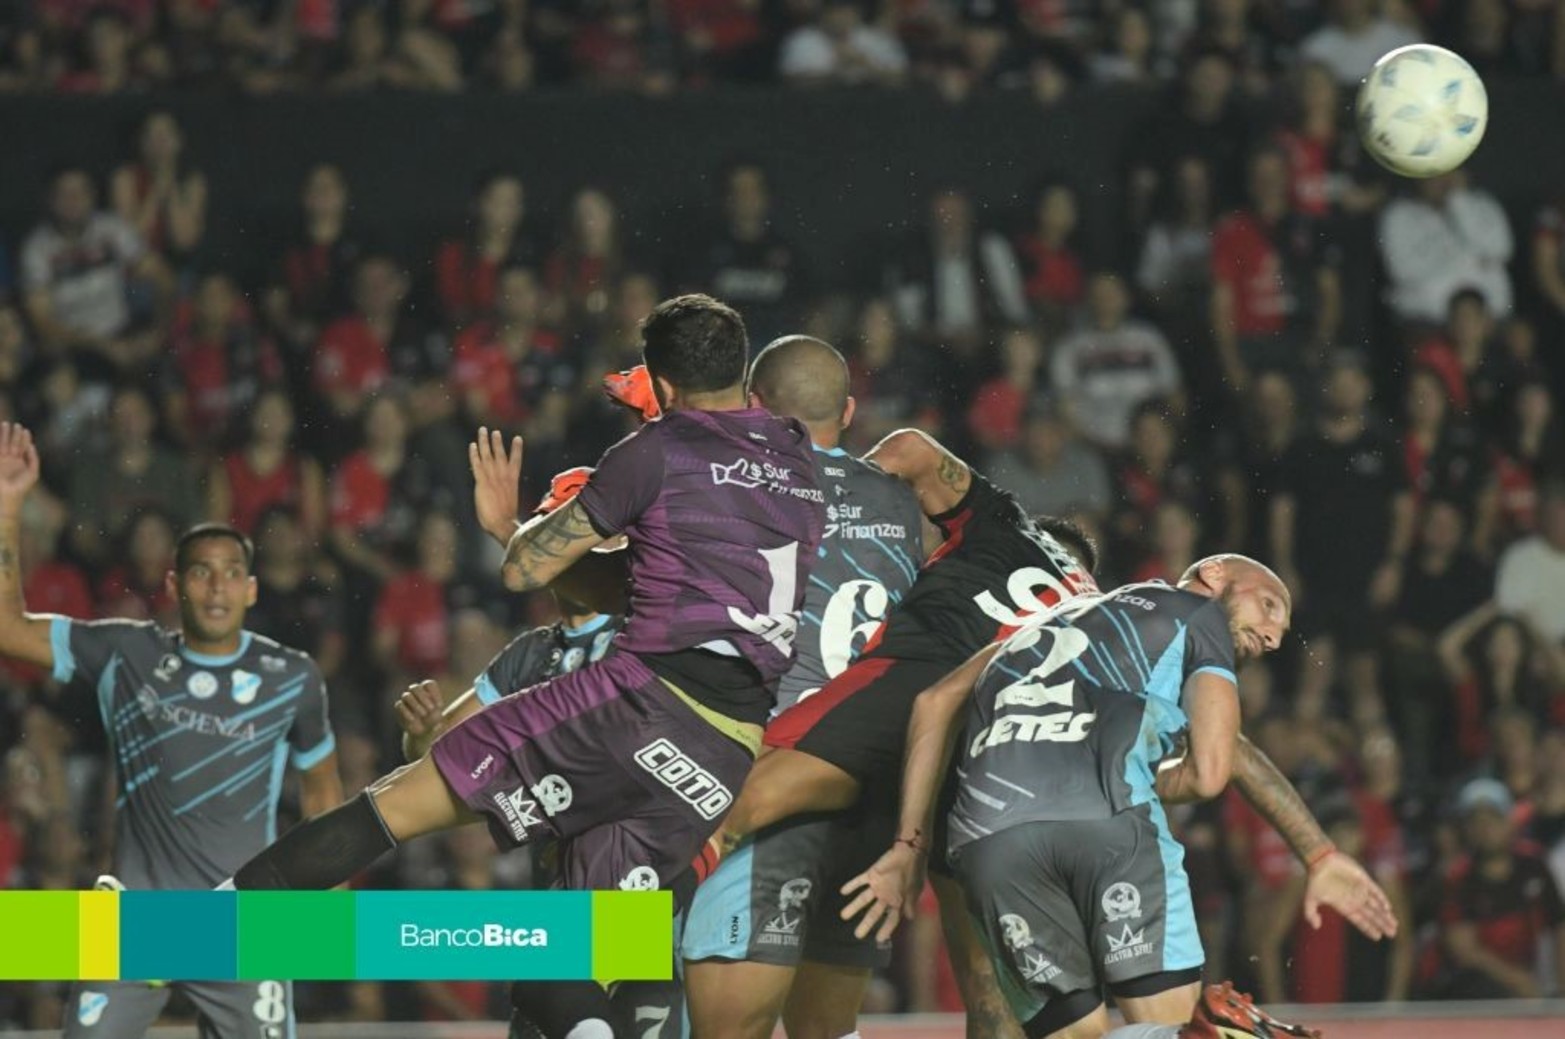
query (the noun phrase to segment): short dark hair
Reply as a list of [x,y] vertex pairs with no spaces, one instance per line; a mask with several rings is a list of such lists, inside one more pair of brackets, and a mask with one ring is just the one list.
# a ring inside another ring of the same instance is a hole
[[643,356],[651,375],[666,379],[681,391],[699,393],[720,391],[743,383],[748,357],[748,338],[742,318],[733,308],[705,294],[688,294],[666,300],[658,304],[642,324]]
[[1078,523],[1065,517],[1046,515],[1033,517],[1038,527],[1057,541],[1080,560],[1088,572],[1095,575],[1100,563],[1099,548],[1094,538]]
[[231,539],[241,547],[247,571],[252,568],[254,555],[253,543],[245,534],[231,525],[209,522],[195,525],[184,532],[176,542],[174,563],[176,573],[182,573],[190,564],[189,551],[197,542],[217,538]]
[[779,338],[766,346],[757,356],[749,375],[750,390],[774,413],[795,418],[807,424],[839,421],[843,416],[849,395],[850,379],[846,362],[835,348],[818,338],[798,335]]

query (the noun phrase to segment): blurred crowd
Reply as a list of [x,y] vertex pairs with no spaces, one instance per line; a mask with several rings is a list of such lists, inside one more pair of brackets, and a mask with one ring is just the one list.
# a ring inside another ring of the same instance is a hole
[[[528,505],[560,468],[593,462],[633,421],[600,393],[602,374],[637,363],[638,321],[666,294],[707,290],[742,309],[756,344],[798,330],[838,343],[853,366],[855,451],[908,424],[933,432],[1037,511],[1075,516],[1104,544],[1102,583],[1172,578],[1208,550],[1247,550],[1283,572],[1299,607],[1287,650],[1241,674],[1247,731],[1297,782],[1340,846],[1366,862],[1391,892],[1405,926],[1397,942],[1371,946],[1330,916],[1318,932],[1298,924],[1302,877],[1284,845],[1237,796],[1178,814],[1214,977],[1233,977],[1269,1002],[1518,997],[1565,990],[1565,367],[1565,206],[1541,205],[1524,218],[1464,173],[1413,183],[1382,176],[1355,146],[1346,92],[1379,53],[1412,38],[1455,39],[1486,75],[1557,70],[1556,2],[1374,3],[1272,3],[896,2],[875,13],[840,3],[452,1],[0,3],[0,87],[103,92],[172,83],[277,88],[458,87],[524,65],[526,81],[616,84],[784,78],[987,84],[1145,80],[1166,99],[1115,172],[1127,190],[1111,255],[1088,255],[1078,184],[1047,179],[1017,213],[987,208],[958,184],[936,190],[873,269],[839,282],[796,246],[762,161],[740,160],[719,173],[708,219],[671,255],[646,255],[611,191],[584,187],[559,212],[536,212],[521,177],[502,170],[474,185],[467,220],[414,256],[384,253],[355,218],[353,183],[329,164],[303,178],[292,235],[244,280],[206,251],[210,191],[172,115],[152,111],[118,167],[58,169],[31,225],[5,228],[0,256],[0,418],[28,422],[42,447],[45,488],[32,498],[22,534],[27,605],[36,612],[178,620],[162,582],[178,530],[200,519],[231,521],[256,539],[260,598],[248,626],[315,655],[328,679],[348,793],[398,762],[393,697],[414,678],[462,691],[516,630],[553,619],[547,596],[508,597],[472,515],[465,446],[480,425],[525,436]],[[10,666],[0,673],[0,885],[85,887],[106,861],[104,738],[90,691]],[[490,985],[301,985],[305,1017],[444,1019],[501,1016],[505,995]],[[495,887],[526,882],[529,869],[470,829],[405,852],[363,885]],[[896,963],[872,994],[876,1011],[959,1009],[932,910],[902,932]],[[0,985],[0,1022],[51,1027],[61,1010],[54,987]]]
[[1422,38],[1456,47],[1488,75],[1565,75],[1564,7],[1556,0],[1102,0],[5,0],[0,3],[0,91],[110,94],[168,88],[266,93],[303,90],[521,91],[564,84],[656,94],[740,83],[836,84],[893,87],[916,83],[956,99],[974,90],[1020,89],[1052,102],[1080,83],[1148,83],[1171,77],[1191,47],[1218,47],[1242,64],[1247,85],[1255,88],[1299,56],[1326,61],[1343,79],[1357,79],[1382,52]]

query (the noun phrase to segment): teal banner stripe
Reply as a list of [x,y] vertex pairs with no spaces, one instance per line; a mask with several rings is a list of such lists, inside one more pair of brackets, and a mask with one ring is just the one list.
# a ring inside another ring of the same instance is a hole
[[[118,895],[119,981],[335,980],[653,980],[669,977],[672,955],[670,898],[663,892],[468,891],[258,892],[132,891]],[[0,959],[0,981],[15,979],[19,968]],[[112,934],[83,937],[113,942]]]
[[364,980],[583,980],[593,978],[591,892],[358,892],[355,925],[357,979]]

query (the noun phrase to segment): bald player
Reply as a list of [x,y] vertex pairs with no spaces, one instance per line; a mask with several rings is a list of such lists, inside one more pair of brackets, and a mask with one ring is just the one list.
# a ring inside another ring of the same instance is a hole
[[949,816],[948,853],[1006,1001],[1029,1039],[1102,1039],[1110,1025],[1100,994],[1106,985],[1128,1022],[1180,1026],[1190,1022],[1200,997],[1203,959],[1181,846],[1173,839],[1162,805],[1212,798],[1226,789],[1239,755],[1238,663],[1276,649],[1289,626],[1292,603],[1287,589],[1271,570],[1246,557],[1225,554],[1200,561],[1173,587],[1160,583],[1130,585],[1106,594],[1081,596],[1031,620],[919,696],[910,723],[897,839],[877,864],[843,889],[856,894],[843,915],[867,910],[858,930],[888,939],[900,914],[919,894],[941,776],[964,713],[965,733],[955,755],[957,794]]
[[[857,937],[840,916],[840,886],[875,858],[893,834],[867,829],[856,814],[824,813],[799,817],[762,831],[732,854],[698,890],[686,920],[681,944],[691,1025],[696,1036],[769,1037],[783,1015],[790,1035],[833,1038],[850,1033],[873,970],[889,963],[889,945]],[[922,509],[911,487],[872,463],[850,456],[838,445],[854,414],[846,362],[830,344],[794,335],[773,342],[755,360],[748,380],[752,404],[803,422],[812,439],[817,482],[827,494],[827,526],[805,592],[792,669],[781,679],[774,715],[817,692],[856,659],[889,610],[904,598],[924,561]]]

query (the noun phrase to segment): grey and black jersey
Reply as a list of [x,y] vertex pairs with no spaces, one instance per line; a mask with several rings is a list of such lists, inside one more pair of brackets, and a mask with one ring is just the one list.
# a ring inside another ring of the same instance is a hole
[[517,636],[490,662],[473,683],[479,703],[487,705],[513,693],[602,659],[613,650],[613,639],[623,626],[623,617],[598,615],[581,626],[573,628],[560,623],[532,629]]
[[816,476],[827,502],[827,520],[816,560],[811,567],[797,633],[793,665],[780,681],[774,716],[820,688],[847,668],[911,587],[923,563],[922,513],[915,494],[905,483],[870,462],[858,459],[839,449],[814,448]]
[[1155,771],[1189,723],[1181,702],[1188,678],[1209,671],[1234,681],[1234,646],[1225,610],[1218,601],[1157,583],[1125,586],[1107,594],[1082,596],[1030,621],[1008,639],[978,679],[969,710],[963,744],[956,753],[959,785],[949,820],[951,853],[972,841],[1024,822],[1106,819],[1154,800]]
[[235,654],[218,658],[190,651],[180,635],[151,623],[113,620],[82,622],[56,616],[50,630],[56,681],[79,679],[92,684],[113,758],[118,787],[115,874],[131,889],[201,889],[214,887],[276,838],[276,808],[286,766],[309,770],[335,750],[323,677],[309,656],[245,631]]

